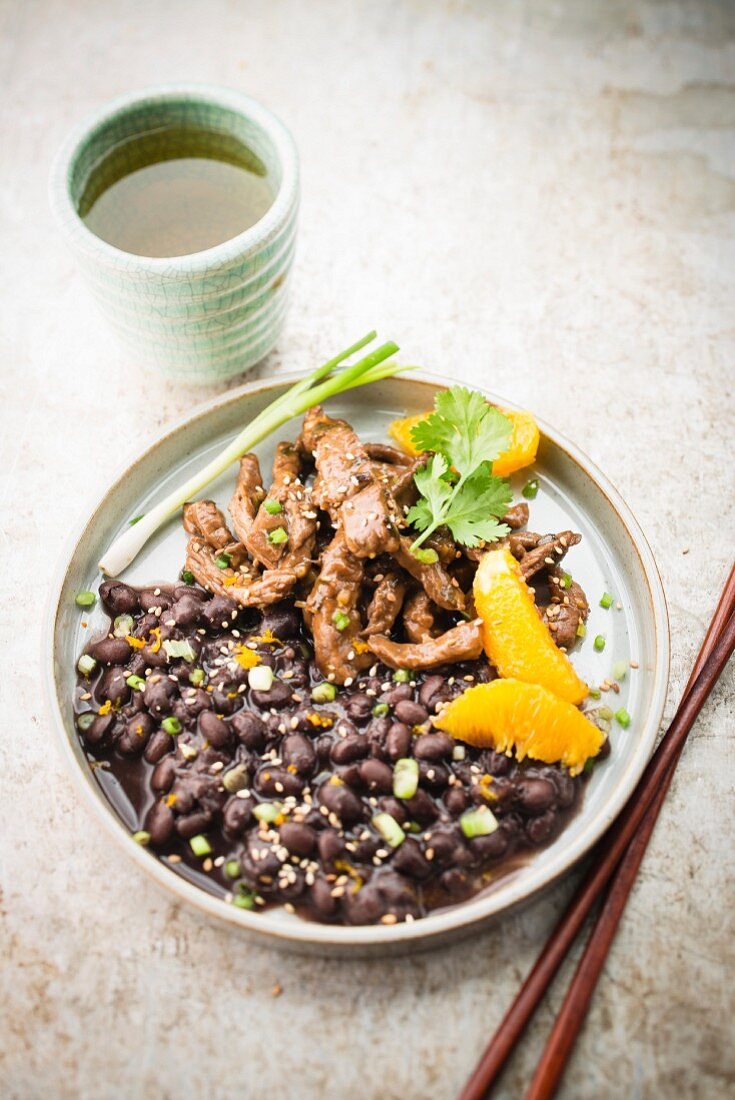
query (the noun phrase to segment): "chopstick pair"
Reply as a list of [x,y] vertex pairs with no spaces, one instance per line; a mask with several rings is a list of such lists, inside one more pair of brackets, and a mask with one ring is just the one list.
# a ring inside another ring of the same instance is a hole
[[526,1096],[524,1100],[547,1100],[554,1096],[581,1026],[689,732],[700,711],[735,648],[735,563],[731,570],[676,713],[630,799],[593,854],[591,867],[585,876],[487,1047],[460,1095],[459,1100],[483,1100],[491,1089],[596,902],[607,891]]

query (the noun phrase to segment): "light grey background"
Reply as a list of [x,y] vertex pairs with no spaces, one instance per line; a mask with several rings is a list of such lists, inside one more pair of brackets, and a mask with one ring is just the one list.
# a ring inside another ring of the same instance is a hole
[[[160,80],[206,79],[244,90],[271,106],[293,130],[303,158],[302,220],[290,318],[280,346],[258,372],[306,369],[372,326],[400,342],[407,359],[491,388],[535,409],[584,447],[623,492],[650,537],[669,597],[673,640],[671,715],[733,555],[735,192],[735,6],[727,2],[387,3],[83,0],[13,3],[0,4],[2,293],[0,485],[2,494],[0,798],[2,869],[0,1092],[7,1097],[150,1097],[449,1098],[455,1095],[569,894],[573,881],[476,939],[438,953],[388,964],[309,961],[249,946],[230,932],[206,926],[159,894],[92,824],[59,764],[40,696],[38,661],[40,621],[48,572],[78,511],[125,458],[209,392],[180,390],[145,374],[115,345],[50,224],[45,190],[51,159],[68,128],[109,96]],[[725,1097],[735,1078],[733,967],[733,670],[712,697],[688,748],[561,1093],[567,1098]],[[520,1097],[560,994],[554,991],[498,1094]]]

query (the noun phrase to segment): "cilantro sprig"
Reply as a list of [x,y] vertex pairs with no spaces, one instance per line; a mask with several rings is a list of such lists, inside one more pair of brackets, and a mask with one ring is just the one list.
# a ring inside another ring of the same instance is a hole
[[412,440],[417,449],[434,451],[433,457],[416,473],[414,480],[422,496],[407,514],[407,521],[421,532],[411,546],[413,553],[439,526],[446,525],[457,542],[473,548],[483,541],[494,541],[508,533],[509,528],[499,521],[509,507],[512,497],[509,481],[492,474],[492,463],[509,445],[512,429],[510,420],[484,400],[481,395],[459,385],[437,395],[433,412],[413,427]]

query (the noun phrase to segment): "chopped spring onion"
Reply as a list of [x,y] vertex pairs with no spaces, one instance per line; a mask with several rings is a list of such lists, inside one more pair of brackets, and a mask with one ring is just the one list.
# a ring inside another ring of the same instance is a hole
[[96,716],[93,712],[89,711],[81,714],[77,717],[77,726],[82,732],[86,732],[90,727]]
[[146,685],[144,679],[137,675],[132,674],[126,678],[126,684],[134,690],[144,690]]
[[134,620],[132,616],[128,614],[121,614],[114,619],[113,628],[113,635],[118,638],[123,638],[127,635],[131,635],[134,628]]
[[408,821],[404,827],[406,832],[413,834],[417,834],[421,832],[421,826],[417,822],[413,821]]
[[399,847],[405,839],[406,835],[404,831],[392,815],[385,813],[378,813],[372,819],[372,824],[389,846],[395,848]]
[[283,508],[280,502],[276,500],[269,499],[264,501],[263,506],[264,509],[268,514],[273,515],[281,514],[283,512]]
[[597,715],[605,721],[611,721],[614,715],[612,709],[606,705],[597,708]]
[[584,623],[580,622],[576,629],[576,636],[581,638],[586,637],[587,629]]
[[615,680],[619,681],[624,679],[630,666],[628,660],[622,660],[614,663],[612,667],[612,675]]
[[84,608],[91,608],[96,602],[97,597],[96,594],[90,591],[84,591],[77,594],[75,598],[75,601],[78,606]]
[[351,389],[391,377],[411,367],[402,368],[389,358],[399,349],[395,343],[389,341],[329,378],[335,368],[375,339],[376,334],[371,332],[308,375],[295,383],[257,416],[215,457],[201,470],[181,484],[142,517],[142,521],[124,532],[103,555],[100,566],[103,572],[112,576],[120,575],[156,531],[189,500],[196,499],[209,484],[245,453],[284,424],[331,397]]
[[454,745],[452,752],[452,759],[455,761],[463,761],[466,757],[466,751],[465,746],[461,745]]
[[613,602],[613,597],[608,592],[604,592],[599,601],[599,605],[603,608],[608,609],[612,606]]
[[235,879],[239,877],[241,873],[241,866],[238,860],[228,860],[224,867],[225,873],[228,878]]
[[604,635],[597,635],[594,640],[593,645],[594,650],[598,652],[603,652],[606,643]]
[[598,688],[590,687],[588,691],[588,694],[590,698],[598,700],[601,698],[601,692]]
[[236,907],[251,910],[255,907],[255,896],[251,893],[238,893],[233,898],[232,902]]
[[206,836],[199,834],[192,837],[189,842],[192,852],[197,856],[202,857],[210,855],[212,852],[212,848]]
[[393,680],[398,683],[408,683],[412,680],[411,672],[406,669],[397,669],[393,674]]
[[225,552],[223,552],[215,558],[215,564],[219,569],[223,570],[229,567],[231,562],[231,555]]
[[561,583],[563,588],[567,590],[571,588],[572,578],[571,574],[564,572],[562,575],[562,579]]
[[204,682],[205,674],[203,668],[195,668],[189,672],[189,680],[191,684],[197,686]]
[[521,491],[524,498],[531,500],[536,498],[539,488],[539,480],[535,478],[528,481]]
[[311,699],[317,703],[325,703],[334,701],[337,694],[337,689],[335,685],[327,681],[325,681],[316,685],[311,692]]
[[433,548],[429,548],[425,549],[417,549],[413,551],[413,556],[420,562],[424,564],[435,564],[439,559],[438,553]]
[[273,823],[281,814],[283,809],[280,803],[268,802],[262,802],[255,806],[252,811],[254,816],[260,821],[269,824]]
[[144,847],[149,845],[151,838],[150,833],[144,830],[140,830],[133,833],[132,837],[135,842]]
[[264,663],[248,670],[248,682],[249,686],[252,690],[264,692],[269,691],[272,686],[274,680],[274,676],[272,668]]
[[419,781],[419,768],[417,760],[410,758],[402,758],[395,763],[393,774],[393,793],[396,798],[405,799],[412,799],[417,792]]
[[179,658],[184,660],[188,663],[195,661],[197,655],[190,643],[187,639],[181,640],[167,639],[163,641],[163,648],[170,659],[174,659]]
[[620,708],[614,715],[615,719],[622,728],[627,729],[629,726],[631,721],[631,717],[625,708]]
[[164,731],[165,732],[171,735],[175,735],[181,732],[182,728],[182,723],[176,716],[169,716],[162,721],[161,726]]
[[193,573],[189,570],[183,569],[180,574],[180,578],[185,584],[190,585],[194,583],[195,577]]
[[470,838],[491,835],[498,827],[497,819],[487,807],[480,807],[474,810],[470,810],[463,813],[460,819],[460,827],[465,837]]
[[337,610],[332,614],[332,621],[339,632],[344,632],[349,626],[351,621],[349,615],[348,615],[341,611]]
[[237,764],[222,775],[222,783],[226,791],[233,794],[247,787],[248,781],[248,775],[247,768],[242,764]]
[[375,717],[384,717],[389,713],[390,709],[389,705],[386,703],[378,703],[373,706],[371,713]]
[[78,671],[85,676],[89,676],[94,671],[97,666],[97,661],[89,655],[83,654],[79,659],[77,665]]
[[284,528],[278,527],[268,532],[268,536],[267,537],[269,542],[274,545],[281,545],[288,541],[288,533]]

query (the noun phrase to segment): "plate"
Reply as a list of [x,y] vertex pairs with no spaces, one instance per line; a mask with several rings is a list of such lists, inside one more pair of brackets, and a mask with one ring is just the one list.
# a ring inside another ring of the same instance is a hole
[[[609,826],[633,790],[654,747],[665,703],[669,669],[669,631],[664,591],[651,551],[636,520],[610,483],[576,446],[539,419],[542,437],[533,473],[541,481],[538,496],[531,504],[530,528],[543,531],[574,529],[584,538],[570,553],[567,564],[588,595],[592,607],[586,637],[573,653],[574,666],[589,683],[600,683],[618,660],[633,659],[639,666],[628,673],[614,702],[633,716],[628,730],[613,729],[611,757],[593,771],[581,808],[556,841],[474,898],[406,925],[345,927],[306,921],[279,908],[256,913],[234,907],[181,878],[132,840],[130,829],[106,799],[86,759],[73,722],[72,705],[76,657],[105,615],[99,607],[83,617],[73,601],[77,591],[96,590],[101,579],[96,562],[132,517],[148,510],[176,485],[215,455],[245,424],[297,379],[292,376],[251,383],[203,406],[178,423],[122,471],[68,543],[51,587],[44,643],[44,677],[49,705],[66,764],[95,818],[152,879],[180,901],[263,942],[306,952],[341,955],[382,955],[426,948],[468,933],[542,891],[577,862]],[[385,440],[391,419],[431,408],[436,389],[453,384],[449,379],[417,372],[352,391],[326,404],[331,414],[348,418],[364,440]],[[183,564],[185,539],[179,520],[172,520],[151,540],[122,576],[133,585],[174,580]],[[207,491],[224,508],[231,494],[236,471],[234,466]],[[297,421],[257,448],[264,470],[269,469],[277,439],[297,435]],[[516,499],[530,474],[526,469],[512,479]],[[613,608],[602,610],[597,601],[605,590],[614,596]],[[594,652],[592,641],[599,632],[607,637],[604,653]],[[493,403],[513,407],[504,397],[482,391]]]

